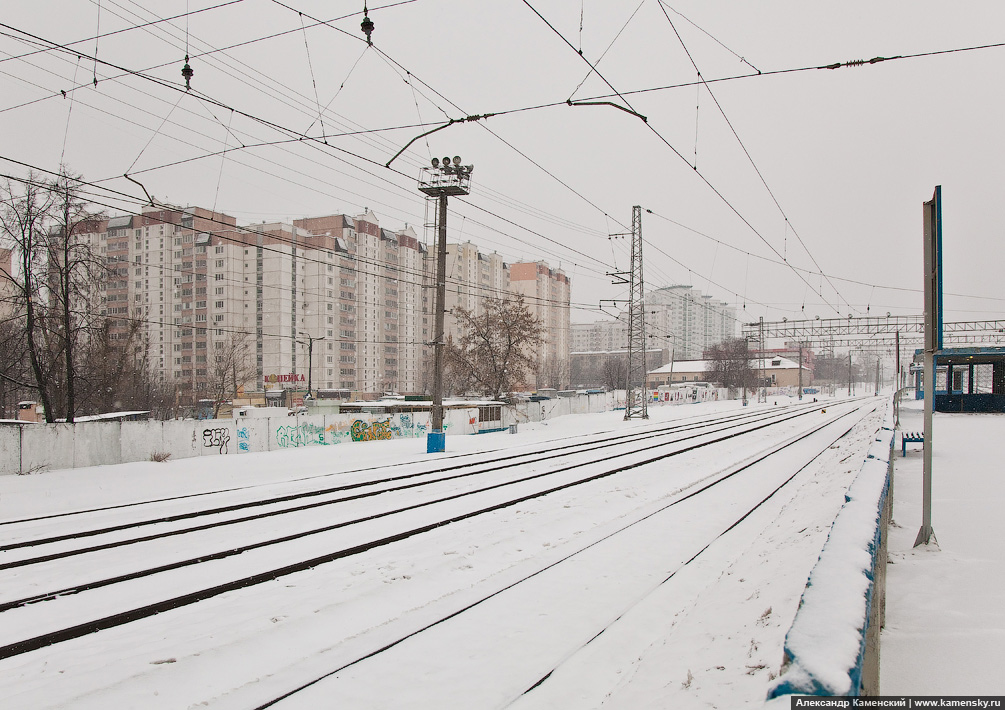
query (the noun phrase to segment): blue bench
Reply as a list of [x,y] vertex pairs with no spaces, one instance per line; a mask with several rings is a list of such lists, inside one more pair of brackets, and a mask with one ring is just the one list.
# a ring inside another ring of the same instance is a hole
[[924,443],[924,436],[922,432],[902,432],[902,457],[906,457],[906,443]]

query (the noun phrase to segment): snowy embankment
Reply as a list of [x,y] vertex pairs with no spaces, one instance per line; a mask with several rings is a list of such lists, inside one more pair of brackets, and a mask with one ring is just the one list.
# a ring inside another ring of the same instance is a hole
[[[888,410],[884,424],[857,477],[846,494],[846,502],[836,518],[819,559],[810,576],[796,616],[785,640],[786,665],[781,676],[771,687],[769,698],[779,698],[794,694],[856,696],[865,690],[874,695],[878,690],[878,635],[882,620],[885,589],[886,526],[889,521],[889,496],[894,433],[892,410]],[[787,706],[788,699],[778,701]]]

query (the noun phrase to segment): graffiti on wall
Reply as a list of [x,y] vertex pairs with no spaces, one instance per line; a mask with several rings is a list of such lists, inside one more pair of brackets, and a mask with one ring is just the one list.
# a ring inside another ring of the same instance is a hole
[[358,419],[353,422],[350,428],[351,437],[353,441],[361,441],[388,440],[392,439],[391,420],[389,419],[385,421],[374,421],[370,423]]
[[285,448],[325,444],[325,428],[312,423],[305,423],[298,425],[279,426],[276,432],[276,441],[278,446]]
[[238,445],[239,451],[250,451],[250,435],[248,429],[245,427],[241,427],[237,429]]
[[[332,445],[348,442],[387,440],[425,436],[429,426],[424,422],[418,424],[410,412],[388,416],[383,419],[373,419],[366,417],[360,417],[353,419],[345,418],[324,426],[312,423],[281,425],[275,429],[275,444],[280,448],[294,448],[303,446]],[[250,451],[250,437],[243,438],[239,429],[239,447],[241,451]],[[444,431],[449,427],[445,422]]]
[[203,436],[203,448],[218,448],[220,454],[224,454],[228,453],[228,443],[230,439],[230,434],[228,428],[216,428],[212,429],[204,429],[202,434]]

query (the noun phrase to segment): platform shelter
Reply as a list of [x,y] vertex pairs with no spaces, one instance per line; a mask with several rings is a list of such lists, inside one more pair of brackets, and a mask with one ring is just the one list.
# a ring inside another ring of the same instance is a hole
[[[1005,412],[1005,347],[976,347],[941,349],[935,357],[936,375],[934,410],[941,412]],[[915,352],[914,364],[911,369],[914,374],[916,387],[916,398],[921,399],[924,395],[924,385],[921,366],[922,350]]]

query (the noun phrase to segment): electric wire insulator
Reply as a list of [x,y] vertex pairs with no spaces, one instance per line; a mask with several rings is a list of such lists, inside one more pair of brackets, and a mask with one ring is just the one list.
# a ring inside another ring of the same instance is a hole
[[194,72],[189,63],[189,57],[187,54],[185,57],[185,63],[181,71],[182,76],[185,80],[186,90],[190,90],[190,82]]

